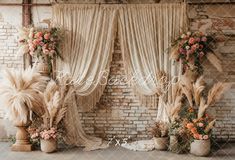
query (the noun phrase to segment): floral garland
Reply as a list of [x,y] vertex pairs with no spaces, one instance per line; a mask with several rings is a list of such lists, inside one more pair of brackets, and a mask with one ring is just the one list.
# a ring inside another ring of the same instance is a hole
[[212,37],[201,32],[196,32],[192,33],[190,32],[185,33],[187,34],[182,34],[176,41],[173,46],[173,50],[171,54],[171,58],[177,60],[175,61],[180,61],[180,59],[183,66],[183,73],[187,70],[189,69],[196,72],[201,73],[203,72],[203,68],[201,64],[202,64],[202,60],[208,52],[213,52],[210,47],[210,43],[214,41],[214,39]]

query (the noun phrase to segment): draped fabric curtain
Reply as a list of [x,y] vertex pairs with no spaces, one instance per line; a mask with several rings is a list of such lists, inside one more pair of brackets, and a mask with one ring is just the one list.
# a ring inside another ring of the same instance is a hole
[[78,113],[78,107],[84,111],[92,109],[99,100],[103,92],[109,71],[112,54],[115,35],[116,21],[116,9],[111,9],[104,6],[94,5],[82,5],[68,4],[66,5],[57,5],[53,6],[53,16],[54,26],[59,26],[64,32],[62,51],[63,60],[59,60],[57,63],[57,72],[58,78],[67,74],[71,75],[75,86],[76,92],[75,96],[71,100],[71,106],[69,106],[65,119],[65,126],[67,131],[66,142],[77,146],[82,145],[86,147],[85,150],[91,150],[106,147],[103,143],[101,139],[86,135],[82,128],[80,117]]
[[[159,101],[157,101],[159,89],[159,77],[162,72],[164,72],[169,81],[176,76],[180,76],[181,72],[180,67],[171,60],[170,61],[169,55],[171,43],[183,31],[185,31],[187,23],[186,18],[186,4],[160,4],[152,5],[128,5],[119,8],[119,15],[118,21],[122,53],[124,58],[124,63],[127,77],[137,79],[132,85],[135,92],[140,98],[141,102],[148,106],[157,106],[158,102],[158,113],[157,120],[168,121],[168,117],[163,104],[167,101],[171,101],[171,86],[170,83],[167,94],[160,94]],[[167,81],[163,83],[168,83]]]
[[161,95],[159,101],[156,94],[159,86],[158,82],[158,78],[160,71],[164,71],[169,78],[180,73],[179,68],[169,60],[169,52],[168,48],[171,44],[171,42],[180,32],[184,30],[186,25],[185,4],[173,4],[129,5],[102,5],[61,4],[53,6],[53,20],[54,26],[58,26],[65,31],[63,40],[62,53],[63,60],[57,60],[57,71],[70,74],[75,82],[76,86],[76,94],[71,99],[71,105],[68,106],[68,111],[65,117],[65,125],[67,132],[66,140],[68,144],[81,145],[86,146],[86,150],[91,150],[106,147],[101,139],[86,135],[82,127],[78,112],[78,108],[85,110],[91,110],[99,100],[105,86],[110,66],[114,41],[116,30],[118,28],[125,68],[128,77],[136,79],[135,83],[132,86],[136,94],[141,97],[141,101],[147,105],[155,106],[159,103],[158,119],[165,120],[166,114],[161,102],[171,98],[170,91],[168,95]]

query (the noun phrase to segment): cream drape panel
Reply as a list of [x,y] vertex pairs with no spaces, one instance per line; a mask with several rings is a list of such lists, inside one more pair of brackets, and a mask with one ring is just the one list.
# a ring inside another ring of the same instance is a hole
[[186,4],[150,4],[148,5],[128,5],[119,8],[120,17],[118,19],[120,34],[121,47],[126,71],[128,77],[138,79],[132,86],[137,95],[141,98],[141,102],[148,106],[157,106],[158,102],[158,113],[157,120],[168,121],[168,117],[164,107],[163,102],[167,101],[171,101],[171,86],[166,94],[162,94],[159,98],[157,103],[157,93],[159,89],[159,83],[158,76],[160,71],[164,71],[167,75],[168,79],[170,79],[181,74],[180,67],[169,59],[169,47],[171,46],[171,42],[185,29],[187,24],[186,17]]
[[62,53],[63,61],[59,60],[57,64],[57,74],[61,76],[61,73],[67,73],[72,76],[76,89],[76,93],[71,101],[73,103],[68,107],[68,111],[65,120],[67,134],[66,139],[67,144],[78,145],[84,145],[86,150],[92,150],[108,146],[103,143],[101,139],[86,135],[82,127],[80,117],[78,113],[78,108],[82,109],[85,111],[92,109],[99,100],[103,92],[109,71],[112,54],[115,35],[116,21],[116,9],[110,9],[104,6],[94,5],[88,5],[64,4],[62,5],[57,5],[53,6],[53,20],[54,26],[59,26],[64,31],[65,31],[63,39]]
[[66,5],[58,5],[54,6],[53,14],[53,18],[55,25],[59,26],[65,31],[65,35],[63,40],[64,44],[62,47],[62,53],[63,61],[59,61],[57,65],[57,71],[71,74],[76,85],[76,90],[79,97],[79,105],[82,109],[87,111],[91,109],[96,103],[99,99],[105,86],[99,84],[105,84],[109,70],[112,54],[115,35],[116,21],[116,9],[110,9],[104,6],[94,5],[82,5],[68,4]]

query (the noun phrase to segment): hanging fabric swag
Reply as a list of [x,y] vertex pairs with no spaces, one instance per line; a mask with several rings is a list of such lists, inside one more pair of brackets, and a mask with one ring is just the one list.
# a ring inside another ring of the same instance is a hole
[[92,150],[105,147],[107,146],[102,143],[101,139],[89,136],[85,134],[82,128],[80,117],[78,113],[78,108],[87,111],[93,108],[99,100],[104,88],[107,78],[109,71],[113,48],[116,23],[116,9],[110,9],[96,5],[55,5],[53,8],[53,15],[54,25],[60,26],[62,30],[65,30],[64,39],[64,44],[62,47],[62,53],[63,61],[58,61],[57,66],[58,75],[65,76],[64,73],[68,73],[72,76],[76,89],[76,93],[75,97],[71,97],[73,102],[71,106],[69,106],[67,114],[65,118],[65,126],[67,131],[66,142],[73,145],[84,145],[86,150]]
[[[121,47],[127,76],[138,80],[131,84],[135,93],[140,99],[145,106],[158,106],[158,113],[157,120],[168,121],[168,117],[164,105],[165,101],[172,101],[172,91],[171,81],[181,74],[180,67],[169,58],[169,54],[171,43],[180,33],[186,29],[186,4],[160,4],[154,5],[132,5],[119,8],[119,22]],[[157,100],[159,96],[159,102]]]
[[[126,73],[128,78],[136,79],[134,84],[131,84],[135,92],[141,99],[143,103],[152,106],[157,106],[157,94],[159,91],[159,77],[163,72],[167,73],[167,78],[169,79],[180,73],[179,68],[170,61],[167,48],[171,45],[171,41],[185,28],[186,23],[185,8],[185,4],[162,4],[140,5],[96,5],[58,4],[53,7],[53,20],[54,26],[58,26],[65,30],[64,41],[62,48],[62,53],[63,61],[57,61],[57,71],[70,74],[76,83],[76,94],[71,100],[72,104],[69,106],[67,114],[65,118],[65,125],[67,132],[66,140],[68,144],[81,145],[85,145],[87,150],[91,150],[101,148],[105,146],[100,139],[86,135],[82,128],[78,112],[78,108],[87,111],[93,108],[99,100],[105,86],[108,76],[112,54],[113,47],[116,30],[118,28],[119,35]],[[166,114],[160,101],[165,101],[172,96],[160,94],[158,119],[165,119]]]

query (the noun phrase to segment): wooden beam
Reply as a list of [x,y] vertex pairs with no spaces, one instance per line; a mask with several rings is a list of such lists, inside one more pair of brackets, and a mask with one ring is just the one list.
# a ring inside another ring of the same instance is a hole
[[[26,27],[30,26],[32,22],[31,17],[31,6],[28,4],[31,4],[31,0],[23,0],[22,5],[23,5],[22,8],[22,26]],[[25,69],[32,65],[32,58],[29,54],[25,54],[23,57],[24,69]]]
[[52,6],[52,4],[47,3],[43,4],[45,3],[37,3],[31,4],[33,3],[29,4],[24,3],[20,4],[22,3],[0,3],[0,6]]

